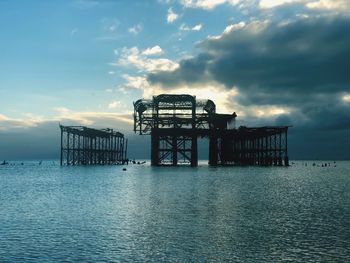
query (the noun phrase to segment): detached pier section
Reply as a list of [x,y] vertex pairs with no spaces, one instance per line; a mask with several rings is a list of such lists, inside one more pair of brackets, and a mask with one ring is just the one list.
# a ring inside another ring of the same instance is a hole
[[82,165],[105,164],[124,164],[127,160],[127,140],[122,133],[114,131],[111,129],[105,129],[99,130],[81,126],[64,126],[60,125],[61,135],[61,152],[60,165]]
[[249,127],[239,127],[237,130],[235,126],[236,113],[230,114],[217,114],[215,103],[210,100],[196,100],[196,96],[184,95],[161,94],[163,95],[154,96],[152,100],[140,99],[134,103],[134,131],[142,135],[151,135],[151,164],[155,166],[164,165],[172,165],[185,164],[193,166],[198,166],[198,148],[197,143],[198,137],[209,139],[209,165],[261,165],[265,166],[276,165],[280,166],[284,165],[289,166],[287,136],[289,126],[247,128]]

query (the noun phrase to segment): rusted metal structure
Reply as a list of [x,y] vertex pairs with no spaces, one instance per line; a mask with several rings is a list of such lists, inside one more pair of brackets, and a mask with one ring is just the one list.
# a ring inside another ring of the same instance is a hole
[[236,113],[230,114],[217,114],[215,103],[210,100],[196,100],[195,96],[187,95],[183,95],[161,94],[163,95],[154,96],[152,100],[147,100],[141,99],[134,102],[134,131],[142,135],[151,135],[151,164],[156,166],[161,165],[169,165],[188,164],[192,166],[198,166],[198,147],[197,145],[198,137],[204,137],[209,138],[209,165],[289,165],[288,156],[287,138],[288,126],[251,128],[243,127],[236,129],[235,125]]
[[105,129],[99,130],[81,126],[66,126],[60,125],[61,135],[61,148],[60,165],[81,165],[104,164],[124,164],[127,160],[127,140],[122,133],[113,131],[112,129]]

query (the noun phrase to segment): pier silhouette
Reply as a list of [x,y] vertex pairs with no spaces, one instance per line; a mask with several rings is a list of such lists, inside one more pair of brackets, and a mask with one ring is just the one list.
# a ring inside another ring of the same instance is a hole
[[154,97],[150,100],[141,99],[134,102],[134,131],[139,135],[151,135],[151,164],[155,166],[186,164],[192,166],[198,166],[198,138],[209,138],[209,165],[249,165],[276,166],[289,165],[288,150],[288,126],[244,127],[235,128],[236,113],[230,114],[216,114],[216,104],[211,100],[197,100],[195,96],[185,94],[179,95],[163,94]]

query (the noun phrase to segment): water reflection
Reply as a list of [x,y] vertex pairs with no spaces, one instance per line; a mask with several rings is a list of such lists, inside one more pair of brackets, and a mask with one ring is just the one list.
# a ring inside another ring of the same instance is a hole
[[47,261],[113,261],[195,262],[208,261],[260,262],[293,261],[311,262],[320,261],[349,261],[349,238],[350,206],[349,202],[350,172],[350,162],[341,162],[336,169],[297,165],[288,168],[234,167],[210,168],[201,166],[197,168],[178,167],[174,168],[155,168],[147,166],[129,166],[126,173],[119,166],[75,167],[59,167],[55,165],[1,167],[0,204],[0,261],[40,262]]

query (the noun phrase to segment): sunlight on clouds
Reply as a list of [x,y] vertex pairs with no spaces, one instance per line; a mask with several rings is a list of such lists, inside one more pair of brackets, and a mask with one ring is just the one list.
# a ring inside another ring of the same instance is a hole
[[35,127],[44,119],[40,116],[36,116],[30,113],[24,113],[25,118],[21,119],[17,118],[11,118],[2,114],[0,114],[0,131],[7,131],[13,129],[18,129]]
[[93,125],[102,120],[105,121],[110,120],[126,122],[126,123],[130,124],[134,123],[131,117],[131,111],[127,111],[123,113],[101,112],[97,112],[85,111],[87,112],[74,111],[64,107],[53,108],[57,113],[56,117],[49,121],[68,121],[74,123],[78,123],[84,125]]
[[146,50],[141,53],[137,47],[128,48],[124,47],[120,52],[115,52],[116,54],[120,54],[118,61],[115,63],[109,64],[115,66],[121,66],[128,67],[132,66],[142,71],[150,72],[163,71],[170,71],[175,69],[178,67],[178,63],[177,63],[165,58],[149,58],[143,53],[145,52],[149,54],[153,52],[160,52],[156,49],[152,51],[146,49]]
[[226,27],[221,35],[213,36],[208,36],[209,41],[210,40],[219,40],[226,36],[235,31],[244,30],[248,33],[251,34],[256,34],[260,32],[266,28],[269,24],[270,22],[269,20],[266,20],[262,21],[253,21],[247,24],[243,21],[242,21],[238,23],[229,25]]
[[158,55],[163,53],[163,50],[159,47],[161,46],[157,45],[151,48],[148,48],[142,52],[142,54],[147,56],[150,55],[148,56],[153,55]]
[[7,116],[0,114],[0,121],[5,121],[9,119]]
[[169,8],[168,10],[167,17],[167,23],[171,23],[170,24],[172,23],[179,18],[178,14],[175,13],[172,9],[173,8]]
[[350,6],[350,1],[348,0],[261,0],[259,4],[260,8],[265,9],[272,8],[288,4],[298,3],[303,4],[308,8],[313,9],[335,10],[344,11],[349,10]]
[[114,101],[108,104],[108,106],[109,109],[115,109],[119,107],[120,107],[121,103],[120,101]]
[[141,32],[142,28],[141,24],[137,24],[139,25],[136,25],[132,27],[128,28],[128,32],[132,34],[137,35]]
[[223,34],[228,34],[235,30],[238,30],[244,28],[246,24],[244,24],[246,23],[242,21],[242,22],[236,24],[232,24],[228,26],[224,29]]
[[260,118],[264,117],[268,117],[285,114],[290,114],[290,111],[292,111],[288,108],[279,107],[275,106],[254,106],[249,109],[251,113],[255,116]]
[[214,8],[220,5],[227,3],[232,5],[236,5],[241,1],[239,0],[181,0],[180,2],[184,7],[191,8],[197,8],[209,10]]
[[214,101],[217,107],[217,112],[231,113],[236,110],[236,104],[232,103],[232,99],[238,94],[237,89],[226,89],[223,85],[216,83],[209,83],[197,85],[190,85],[192,86],[184,85],[170,89],[157,85],[150,85],[145,78],[144,82],[143,95],[144,98],[149,99],[157,95],[166,93],[167,94],[188,94],[196,96],[197,99],[210,99]]
[[328,9],[333,10],[331,9],[338,10],[349,10],[350,8],[350,1],[348,0],[319,0],[315,1],[312,1],[306,5],[308,6],[306,7],[313,9]]
[[192,28],[183,23],[179,28],[180,31],[199,31],[201,30],[203,26],[202,24],[198,24],[192,27]]
[[260,8],[266,9],[268,8],[272,8],[286,4],[297,3],[306,2],[306,0],[261,0],[259,4]]
[[127,74],[122,75],[122,76],[126,81],[125,88],[142,89],[140,90],[147,88],[149,85],[145,76],[131,76]]
[[343,96],[342,99],[345,103],[346,102],[350,103],[350,94],[347,94]]

